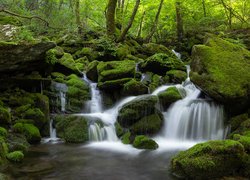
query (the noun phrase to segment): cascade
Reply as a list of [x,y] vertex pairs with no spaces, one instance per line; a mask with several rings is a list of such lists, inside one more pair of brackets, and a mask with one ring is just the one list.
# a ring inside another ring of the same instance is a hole
[[98,88],[97,87],[97,83],[94,83],[88,79],[85,73],[84,74],[84,81],[88,83],[90,87],[91,91],[91,99],[88,103],[87,101],[87,106],[89,109],[87,110],[91,113],[101,112],[102,110],[102,101],[101,94]]
[[181,59],[181,54],[177,52],[173,49],[172,50],[172,51],[176,56],[178,59]]
[[60,102],[61,112],[65,112],[66,100],[66,93],[68,89],[67,85],[62,83],[54,82],[52,82],[52,88],[55,89],[55,90],[57,93],[58,98],[57,101],[59,100]]
[[46,143],[50,142],[55,143],[61,140],[60,139],[59,137],[58,139],[56,132],[56,128],[54,126],[54,121],[52,118],[49,123],[49,129],[50,137],[48,138],[46,138],[42,141],[45,143]]
[[[182,84],[172,85],[163,85],[150,94],[156,95],[170,87],[176,87],[182,96],[183,98],[170,106],[166,112],[163,112],[164,118],[164,126],[162,132],[158,137],[167,140],[171,140],[184,142],[193,141],[201,141],[213,139],[223,139],[226,132],[223,121],[223,106],[218,105],[208,98],[200,98],[201,92],[190,80],[189,75],[190,67],[187,65],[187,79]],[[85,75],[84,80],[89,83],[91,90],[91,100],[89,104],[91,108],[90,113],[77,114],[88,118],[97,119],[89,124],[89,136],[91,141],[117,141],[119,140],[116,134],[114,124],[115,124],[118,113],[120,107],[136,98],[135,96],[128,97],[117,103],[113,108],[103,111],[100,106],[101,102],[101,95],[99,91],[96,87],[96,83],[89,81]],[[157,137],[155,139],[157,142]]]

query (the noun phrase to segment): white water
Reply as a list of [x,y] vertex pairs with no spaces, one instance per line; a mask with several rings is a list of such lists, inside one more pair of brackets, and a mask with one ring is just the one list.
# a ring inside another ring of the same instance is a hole
[[57,95],[59,99],[61,108],[61,112],[65,112],[66,100],[66,93],[68,89],[67,85],[62,83],[54,82],[52,82],[52,87],[56,90],[58,94]]
[[45,143],[46,143],[50,142],[55,143],[61,140],[59,139],[61,138],[58,138],[56,133],[56,129],[53,125],[53,119],[51,119],[49,125],[49,129],[50,137],[48,138],[46,138],[42,141]]
[[[185,149],[190,147],[199,142],[212,139],[223,139],[226,132],[223,122],[223,107],[214,103],[214,102],[209,99],[203,99],[199,98],[201,91],[195,87],[195,85],[190,81],[189,76],[190,67],[188,65],[187,70],[188,77],[182,84],[172,85],[165,85],[158,88],[151,95],[156,95],[166,90],[170,87],[176,87],[179,91],[183,98],[170,106],[166,112],[163,112],[164,118],[164,126],[161,134],[154,138],[160,147],[157,151],[173,149]],[[108,142],[117,144],[119,140],[116,134],[114,124],[115,124],[119,109],[125,104],[135,99],[137,97],[129,97],[124,99],[118,103],[112,108],[102,112],[102,108],[97,107],[101,104],[101,97],[100,93],[96,88],[96,84],[86,79],[85,80],[90,84],[92,97],[91,102],[96,105],[90,105],[92,110],[88,113],[81,114],[79,115],[100,120],[103,124],[92,122],[89,127],[89,133],[90,141],[95,142]],[[120,148],[120,145],[116,146]],[[112,146],[109,146],[112,150]],[[129,148],[126,144],[125,146]]]
[[176,56],[178,59],[181,59],[181,54],[177,52],[173,49],[172,50],[172,51]]

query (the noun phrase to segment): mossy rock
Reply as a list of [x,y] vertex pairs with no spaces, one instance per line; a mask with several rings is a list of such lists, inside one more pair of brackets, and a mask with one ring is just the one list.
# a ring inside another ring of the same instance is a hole
[[248,119],[248,115],[246,112],[245,114],[241,114],[233,117],[229,120],[229,122],[231,126],[231,131],[235,131],[240,125],[241,123]]
[[16,123],[13,127],[13,131],[17,133],[23,134],[27,138],[28,142],[32,144],[35,143],[39,143],[41,139],[41,137],[40,132],[38,128],[32,124],[24,123]]
[[135,135],[154,135],[160,132],[161,128],[163,124],[164,119],[162,114],[160,112],[146,116],[142,118],[137,122],[134,124],[129,128],[131,133]]
[[177,70],[171,70],[167,72],[166,75],[169,76],[170,82],[172,83],[176,83],[180,84],[180,83],[184,82],[187,77],[187,73],[183,71]]
[[117,122],[115,124],[115,128],[117,136],[117,137],[121,137],[124,133],[124,131],[120,124]]
[[0,24],[5,25],[10,24],[16,26],[22,26],[22,23],[19,18],[12,16],[8,16],[0,15]]
[[9,133],[6,140],[10,152],[17,151],[27,152],[29,147],[30,147],[30,145],[27,140],[25,136],[26,135],[14,133]]
[[85,47],[83,48],[80,50],[79,50],[73,55],[74,59],[82,58],[83,57],[87,57],[89,61],[94,61],[98,56],[98,52],[93,50],[93,49],[89,47]]
[[181,99],[182,99],[182,97],[179,92],[177,88],[175,87],[169,87],[168,89],[163,92],[159,93],[158,95],[160,102],[161,106],[165,109],[166,109],[173,103]]
[[121,90],[124,85],[125,84],[131,80],[133,78],[123,78],[121,79],[111,80],[103,82],[99,82],[98,84],[98,88],[105,91],[117,91]]
[[147,44],[143,44],[141,48],[139,48],[139,53],[144,54],[147,56],[151,56],[158,53],[163,53],[168,55],[172,57],[175,57],[175,55],[166,47],[162,45],[154,43],[149,43]]
[[87,120],[83,117],[72,116],[74,115],[70,116],[60,116],[56,117],[56,122],[57,120],[56,126],[57,132],[59,137],[63,138],[66,142],[73,143],[83,143],[88,141],[89,140],[88,131],[88,125]]
[[149,89],[151,93],[152,92],[160,86],[164,84],[164,82],[162,78],[163,77],[157,74],[151,74],[151,81],[149,85]]
[[121,138],[122,143],[125,144],[130,144],[131,142],[131,138],[130,140],[131,134],[129,131],[125,133]]
[[5,138],[4,138],[0,136],[0,165],[7,163],[6,162],[6,154],[7,154],[9,150],[6,141],[5,143]]
[[136,136],[134,141],[133,143],[133,147],[140,149],[144,149],[153,150],[157,149],[159,147],[157,143],[153,140],[147,137],[148,136],[141,135],[140,136]]
[[22,114],[22,118],[26,119],[30,119],[34,121],[34,125],[38,127],[40,129],[44,128],[43,127],[48,121],[43,112],[38,108],[31,108],[29,109]]
[[197,85],[212,98],[223,104],[225,104],[226,110],[232,114],[239,114],[245,111],[249,106],[250,98],[250,62],[250,52],[241,46],[222,39],[212,35],[207,35],[206,39],[206,43],[203,45],[197,45],[193,47],[192,54],[192,58],[191,67],[192,71],[190,75],[191,80]]
[[89,79],[95,82],[99,81],[98,80],[98,76],[97,67],[99,63],[98,61],[93,61],[88,65],[87,69],[86,74],[88,78]]
[[147,94],[148,92],[148,87],[141,82],[137,81],[134,79],[133,79],[128,82],[124,84],[122,91],[123,94],[127,96],[130,95],[138,95]]
[[170,56],[166,54],[160,53],[158,54],[156,54],[146,59],[146,60],[144,63],[140,64],[140,69],[144,72],[149,71],[159,75],[165,75],[167,71],[174,70],[180,70],[185,71],[186,68],[185,67],[182,61],[181,61],[175,57]]
[[130,53],[131,55],[131,50],[130,46],[129,46],[126,44],[121,44],[123,45],[119,45],[116,51],[117,55],[117,58],[120,60],[124,60]]
[[250,138],[250,119],[246,119],[248,120],[243,121],[237,129],[230,134],[229,133],[229,138],[234,138],[232,137],[236,134],[239,134],[245,136],[249,136]]
[[125,78],[133,78],[135,74],[135,61],[125,60],[123,61],[116,61],[104,62],[100,62],[97,67],[98,75],[98,82],[103,82],[107,81],[120,79]]
[[156,108],[155,108],[157,101],[158,103],[158,98],[157,96],[149,95],[142,95],[144,96],[140,96],[133,100],[123,105],[119,111],[117,119],[119,123],[120,123],[122,127],[129,127],[138,121],[142,118],[148,115],[153,114],[156,112]]
[[225,176],[236,175],[242,167],[243,160],[245,156],[244,148],[242,144],[236,141],[232,140],[217,140],[213,141],[210,141],[203,143],[198,144],[187,150],[179,153],[172,159],[171,164],[171,168],[174,174],[179,177],[183,177],[193,179],[204,179],[219,178]]
[[0,174],[0,179],[3,180],[11,180],[12,178],[8,175],[1,173]]
[[0,137],[2,137],[6,138],[6,137],[8,133],[8,132],[4,127],[0,127]]
[[11,121],[11,115],[8,109],[0,106],[0,124],[9,124]]
[[57,82],[60,83],[65,83],[66,77],[67,76],[59,72],[52,72],[51,75],[52,79]]
[[250,154],[250,136],[242,136],[238,134],[236,134],[233,136],[233,140],[235,140],[241,143],[244,147],[247,153]]
[[24,156],[23,152],[19,151],[13,151],[15,152],[8,153],[6,156],[7,159],[12,162],[17,162],[15,163],[19,162],[22,162],[23,158],[24,160]]
[[[59,71],[65,74],[74,73],[80,75],[81,75],[81,73],[77,67],[75,62],[71,54],[67,53],[63,53],[65,54],[61,57],[63,58],[58,59],[58,62],[61,66],[61,71]],[[58,67],[57,69],[59,69]]]

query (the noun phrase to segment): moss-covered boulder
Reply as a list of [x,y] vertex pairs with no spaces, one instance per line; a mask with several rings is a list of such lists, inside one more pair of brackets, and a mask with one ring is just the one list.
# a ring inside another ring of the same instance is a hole
[[146,59],[146,60],[144,63],[140,64],[140,69],[144,72],[148,71],[161,75],[165,75],[167,71],[174,70],[181,70],[185,71],[186,68],[185,67],[182,61],[175,57],[167,55],[168,54],[158,53],[160,54],[156,54]]
[[11,116],[10,112],[7,108],[0,106],[0,124],[3,124],[1,125],[5,124],[9,124],[11,120]]
[[163,121],[164,119],[161,113],[162,112],[158,112],[158,113],[153,114],[143,117],[137,122],[135,123],[129,128],[132,134],[141,135],[145,134],[149,135],[153,135],[159,132],[160,131],[163,124]]
[[8,133],[6,129],[4,127],[0,127],[0,137],[2,137],[6,138],[6,137]]
[[83,143],[89,140],[88,131],[88,125],[87,120],[83,117],[73,116],[65,116],[61,115],[63,116],[57,116],[56,119],[56,127],[58,136],[62,138],[67,142],[72,143]]
[[169,76],[169,79],[171,83],[176,83],[180,84],[180,83],[184,82],[187,77],[187,76],[186,72],[179,70],[171,70],[167,72],[166,75]]
[[27,140],[25,136],[26,135],[15,133],[9,133],[6,139],[6,140],[8,147],[8,148],[10,152],[17,151],[27,152],[30,145]]
[[2,165],[6,163],[6,156],[9,150],[8,149],[7,143],[5,142],[5,138],[0,136],[0,165]]
[[148,87],[141,82],[139,81],[135,81],[137,80],[133,79],[128,82],[124,84],[122,91],[123,94],[128,96],[129,95],[138,95],[147,94],[148,92]]
[[123,61],[118,61],[104,62],[100,62],[97,67],[98,77],[98,87],[103,90],[118,89],[122,88],[125,83],[131,80],[131,78],[134,78],[135,74],[135,61],[125,60]]
[[[245,114],[241,114],[233,117],[229,120],[229,122],[231,126],[231,132],[235,131],[236,129],[240,127],[241,123],[248,119],[248,115],[247,113],[243,113]],[[249,130],[250,132],[250,129]]]
[[17,123],[13,126],[13,130],[15,133],[19,133],[25,135],[26,139],[27,137],[28,142],[32,144],[35,143],[39,143],[41,139],[41,137],[40,132],[38,128],[32,124],[26,123]]
[[12,162],[20,162],[24,159],[24,155],[22,151],[13,151],[15,152],[8,153],[6,156],[7,159]]
[[241,143],[244,147],[245,151],[249,154],[250,154],[250,134],[247,136],[242,136],[238,134],[236,134],[233,136],[233,140],[235,140]]
[[154,43],[146,43],[148,44],[143,44],[138,50],[138,52],[147,56],[151,56],[158,53],[163,53],[173,57],[175,56],[168,48],[162,45]]
[[250,94],[250,52],[241,46],[219,38],[215,36],[208,35],[204,45],[197,45],[193,47],[192,54],[192,58],[191,67],[192,71],[191,76],[191,80],[210,96],[219,102],[224,104],[230,113],[234,114],[244,112],[249,106],[250,98],[249,100]]
[[66,109],[69,111],[74,112],[81,112],[84,107],[86,101],[90,99],[90,94],[88,85],[81,79],[75,75],[71,75],[67,78],[69,78],[66,82],[68,89],[66,93],[67,99]]
[[140,149],[144,149],[153,150],[157,149],[159,147],[157,143],[153,140],[146,136],[142,135],[138,136],[136,136],[134,141],[133,143],[133,147]]
[[125,133],[121,138],[122,143],[125,144],[130,144],[131,142],[131,138],[130,140],[131,136],[131,133],[129,131]]
[[82,48],[83,49],[77,51],[77,52],[72,56],[76,59],[84,57],[87,57],[89,61],[91,61],[95,60],[98,56],[98,52],[93,50],[93,49],[89,47],[86,47]]
[[171,104],[181,99],[182,99],[182,97],[177,88],[175,87],[169,87],[168,89],[163,92],[159,93],[158,95],[160,102],[160,103],[163,108],[163,109],[167,109]]
[[239,134],[245,136],[250,136],[250,119],[246,119],[248,120],[243,121],[236,130],[232,132],[229,136],[231,138],[232,138],[234,134]]
[[91,81],[97,82],[98,80],[98,76],[97,67],[99,63],[98,61],[92,61],[87,67],[86,76],[87,74],[88,79],[93,80]]
[[243,161],[245,156],[246,156],[244,148],[242,144],[236,141],[232,140],[218,140],[214,141],[210,141],[203,143],[198,144],[191,148],[185,151],[181,152],[174,157],[171,162],[171,168],[174,174],[178,176],[193,179],[206,179],[219,178],[225,176],[236,175],[240,171],[243,166]]
[[63,53],[65,54],[57,61],[58,63],[57,67],[55,67],[55,70],[63,73],[68,75],[74,73],[80,75],[81,75],[81,73],[76,64],[76,63],[73,58],[71,54],[67,53]]
[[147,95],[142,95],[144,96],[140,96],[133,100],[123,105],[119,111],[117,119],[121,126],[125,127],[129,127],[133,124],[135,123],[142,118],[148,115],[153,114],[154,114],[156,110],[155,107],[158,100],[157,96]]

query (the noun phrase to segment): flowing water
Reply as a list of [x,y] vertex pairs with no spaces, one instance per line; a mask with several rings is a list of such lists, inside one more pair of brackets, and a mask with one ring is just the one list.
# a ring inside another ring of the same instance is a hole
[[[55,144],[47,143],[38,145],[31,148],[23,164],[10,167],[9,171],[16,179],[67,179],[114,180],[118,179],[125,180],[146,180],[169,179],[175,179],[169,171],[169,165],[171,157],[179,151],[189,148],[199,142],[214,139],[223,139],[226,133],[226,129],[223,124],[223,107],[218,105],[208,98],[200,98],[201,92],[189,79],[190,66],[187,66],[187,71],[188,77],[184,83],[176,85],[165,85],[156,89],[151,95],[156,95],[166,90],[170,87],[176,87],[179,91],[183,98],[170,106],[166,112],[162,112],[164,116],[164,125],[161,132],[157,136],[152,138],[160,145],[158,149],[154,151],[145,151],[136,149],[129,145],[122,144],[118,138],[115,131],[115,124],[119,109],[125,104],[135,99],[135,96],[125,98],[106,111],[102,109],[102,101],[101,94],[97,87],[97,84],[90,81],[85,76],[84,80],[90,85],[92,98],[88,103],[89,108],[87,113],[77,114],[76,115],[85,117],[90,120],[89,131],[90,143],[83,145],[69,145],[62,143]],[[55,137],[53,129],[53,121],[51,121],[51,138]]]

